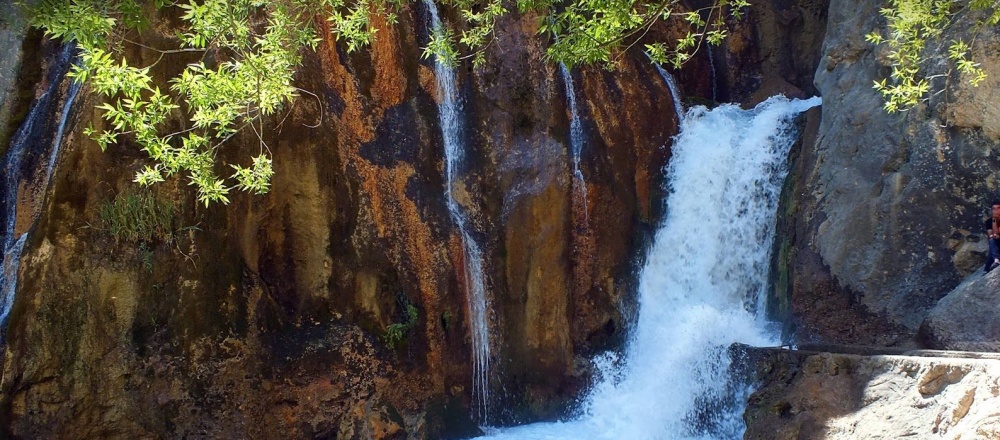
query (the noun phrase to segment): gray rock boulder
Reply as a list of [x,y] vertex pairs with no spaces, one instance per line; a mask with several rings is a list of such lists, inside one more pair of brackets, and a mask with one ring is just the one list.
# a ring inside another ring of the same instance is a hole
[[966,350],[1000,352],[1000,270],[995,270],[987,274],[975,273],[970,276],[962,283],[938,302],[923,322],[918,335],[922,343],[929,348],[948,350]]

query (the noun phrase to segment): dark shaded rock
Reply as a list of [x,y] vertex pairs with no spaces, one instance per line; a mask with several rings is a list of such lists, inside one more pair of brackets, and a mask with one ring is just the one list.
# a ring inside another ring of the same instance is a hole
[[[813,79],[816,68],[820,63],[823,43],[826,32],[829,1],[785,0],[752,2],[744,19],[739,21],[730,20],[731,31],[729,36],[721,46],[712,50],[716,73],[716,100],[723,102],[740,102],[747,108],[751,108],[768,97],[787,90],[800,90],[805,96],[814,96],[819,94]],[[701,96],[709,97],[713,95],[701,92]],[[794,94],[784,93],[789,97],[799,97]],[[788,85],[776,88],[779,83]]]
[[374,140],[363,144],[359,151],[361,157],[379,166],[390,168],[398,162],[415,163],[420,149],[420,142],[415,109],[405,103],[390,108],[385,111],[384,117],[377,126]]
[[[17,128],[27,110],[27,104],[34,97],[32,85],[39,82],[39,66],[35,65],[42,60],[36,56],[23,57],[25,53],[32,54],[38,49],[40,37],[39,32],[29,32],[27,18],[18,4],[11,2],[2,2],[0,6],[0,157],[5,153],[10,142],[10,137]],[[37,2],[31,0],[23,2],[27,6],[33,5]]]

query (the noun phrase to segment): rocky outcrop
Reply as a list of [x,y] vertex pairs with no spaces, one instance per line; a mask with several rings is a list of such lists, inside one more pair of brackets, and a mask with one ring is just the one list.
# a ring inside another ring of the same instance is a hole
[[[996,171],[1000,164],[984,118],[978,118],[994,90],[988,85],[974,88],[957,77],[941,78],[934,85],[945,93],[933,95],[929,102],[902,114],[888,115],[882,109],[882,98],[870,85],[888,73],[885,51],[864,40],[864,35],[883,26],[876,3],[850,0],[836,0],[830,6],[829,25],[815,82],[825,101],[815,142],[806,143],[793,176],[789,262],[790,304],[797,316],[800,340],[817,340],[885,345],[911,344],[918,327],[935,303],[981,263],[981,224],[989,199],[996,193]],[[990,57],[999,41],[993,29],[985,29],[975,41],[990,79],[1000,77]],[[960,24],[946,38],[962,35],[965,30]]]
[[922,344],[929,348],[945,350],[964,350],[1000,352],[1000,291],[1000,273],[994,271],[985,275],[978,273],[972,275],[943,298],[931,309],[921,326],[918,335]]
[[[0,60],[4,61],[0,68],[0,157],[6,152],[12,134],[17,128],[16,123],[23,119],[26,106],[34,96],[29,95],[38,72],[40,59],[31,57],[26,58],[27,64],[22,64],[25,38],[28,33],[28,24],[23,9],[13,2],[5,2],[0,5]],[[23,1],[23,5],[34,5],[34,1]]]
[[821,58],[823,41],[826,31],[829,1],[781,0],[777,1],[753,2],[746,12],[746,19],[738,21],[731,20],[733,30],[723,44],[712,52],[716,68],[716,95],[719,102],[739,102],[750,108],[776,94],[783,94],[795,98],[804,98],[820,94],[814,85],[813,77]]
[[995,410],[1000,401],[1000,357],[977,357],[975,353],[881,351],[877,348],[849,353],[743,347],[739,349],[754,375],[763,385],[751,395],[744,416],[747,427],[744,439],[779,439],[988,438],[1000,438],[1000,419]]
[[[281,125],[276,119],[265,137],[274,156],[275,178],[267,196],[234,196],[231,205],[198,206],[189,188],[175,181],[141,193],[129,180],[146,159],[130,144],[115,145],[105,154],[81,133],[91,123],[101,128],[93,96],[83,91],[74,108],[48,195],[36,201],[42,214],[24,252],[18,295],[6,330],[0,394],[0,428],[4,435],[27,438],[116,437],[393,438],[450,438],[478,432],[470,418],[471,368],[460,239],[445,208],[442,154],[432,65],[419,56],[426,39],[426,12],[415,4],[401,12],[398,25],[384,27],[371,51],[349,54],[328,38],[307,58],[297,84],[319,97],[302,96]],[[487,288],[494,302],[495,362],[505,389],[495,406],[510,409],[493,421],[527,420],[561,414],[587,382],[586,357],[619,343],[625,325],[621,310],[634,288],[634,266],[662,210],[661,173],[676,124],[666,85],[642,59],[629,60],[617,74],[591,68],[574,72],[583,113],[587,114],[585,154],[581,161],[589,198],[578,201],[569,172],[567,111],[558,72],[541,58],[544,42],[535,36],[534,17],[510,17],[497,24],[499,45],[484,69],[461,68],[458,77],[467,112],[465,135],[471,148],[461,199],[486,256]],[[101,213],[115,198],[138,195],[171,207],[168,222],[157,235],[133,240],[114,235]],[[241,160],[240,145],[258,146],[250,133],[219,152],[225,162]],[[419,312],[394,346],[384,337],[390,324],[407,322],[410,305]],[[183,55],[159,63],[152,74],[161,79],[187,61]],[[138,37],[149,45],[168,44],[173,37],[151,28]],[[58,48],[33,34],[38,57],[50,56]],[[159,54],[136,48],[135,56],[150,61]]]

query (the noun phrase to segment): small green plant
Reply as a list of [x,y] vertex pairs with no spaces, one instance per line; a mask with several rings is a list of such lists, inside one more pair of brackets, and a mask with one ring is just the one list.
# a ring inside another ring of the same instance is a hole
[[152,272],[153,268],[153,250],[148,246],[146,242],[142,242],[139,246],[139,250],[142,260],[144,268],[149,272]]
[[406,305],[407,318],[404,322],[390,324],[386,329],[384,339],[387,345],[392,349],[396,349],[408,338],[410,333],[414,327],[418,318],[418,311],[416,307],[412,305]]
[[453,317],[451,312],[447,310],[442,313],[441,318],[441,322],[443,327],[445,331],[449,330],[451,326],[451,322]]
[[125,191],[106,201],[99,208],[100,228],[108,233],[118,242],[147,243],[155,240],[168,241],[172,238],[173,208],[171,204],[159,200],[149,191],[140,189],[139,191]]

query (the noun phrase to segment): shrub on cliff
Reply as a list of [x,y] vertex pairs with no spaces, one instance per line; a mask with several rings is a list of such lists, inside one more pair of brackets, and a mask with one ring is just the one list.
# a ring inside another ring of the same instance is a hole
[[[151,157],[151,164],[135,175],[135,182],[148,186],[182,173],[197,189],[201,203],[227,202],[233,189],[259,194],[268,192],[273,171],[267,133],[284,118],[280,115],[299,94],[312,94],[295,86],[293,79],[302,62],[302,49],[315,49],[320,39],[317,16],[327,19],[334,36],[350,53],[370,44],[377,34],[372,18],[380,14],[392,25],[404,0],[153,0],[43,0],[32,10],[33,24],[50,35],[77,44],[83,54],[71,74],[79,81],[87,81],[102,98],[103,125],[86,131],[103,149],[118,142],[134,143]],[[739,15],[747,0],[712,0],[702,10],[681,12],[680,0],[637,2],[630,0],[517,0],[519,12],[534,11],[540,18],[539,32],[553,38],[547,53],[550,60],[567,64],[595,63],[613,67],[629,49],[641,41],[655,23],[676,18],[689,28],[685,36],[677,41],[648,43],[644,46],[653,61],[681,66],[703,43],[719,44],[725,36],[725,17]],[[510,11],[503,0],[442,0],[442,5],[458,9],[462,24],[432,35],[424,56],[432,56],[451,64],[470,57],[476,66],[485,62],[484,51],[494,43],[494,23]],[[182,18],[174,47],[152,47],[139,41],[137,31],[149,25],[162,12]],[[257,140],[248,159],[223,173],[216,161],[217,151],[240,131],[251,131]],[[185,56],[195,60],[162,89],[151,78],[150,69],[166,56]],[[131,45],[161,54],[153,65],[140,65],[126,54]],[[176,120],[178,113],[184,115],[179,129]]]
[[[886,32],[875,31],[865,36],[867,40],[875,44],[885,44],[889,47],[888,57],[891,63],[891,73],[889,77],[875,82],[874,86],[885,98],[885,110],[890,113],[911,108],[928,99],[931,91],[930,79],[941,77],[951,78],[953,70],[965,77],[973,86],[977,85],[985,78],[985,74],[978,64],[971,59],[970,52],[979,29],[984,26],[996,26],[1000,21],[1000,9],[995,8],[994,0],[973,0],[966,2],[951,0],[890,0],[881,13],[886,21]],[[931,63],[926,51],[928,43],[948,44],[947,57],[949,70],[945,72],[928,72],[924,66]],[[960,20],[971,22],[972,27],[973,44],[961,39],[941,41],[942,34]]]

